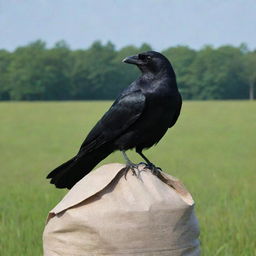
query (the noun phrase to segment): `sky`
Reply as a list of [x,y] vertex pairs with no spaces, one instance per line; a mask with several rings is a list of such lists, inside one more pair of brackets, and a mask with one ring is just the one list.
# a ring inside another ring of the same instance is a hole
[[96,40],[100,40],[104,43],[111,41],[118,49],[131,44],[138,46],[145,42],[151,45],[154,50],[162,50],[172,46],[185,45],[198,50],[205,45],[210,45],[217,47],[226,44],[238,46],[242,43],[246,43],[250,49],[256,49],[256,0],[0,0],[0,49],[14,50],[16,47],[25,45],[38,39],[42,39],[51,48],[57,41],[65,40],[72,49],[82,49],[87,48]]

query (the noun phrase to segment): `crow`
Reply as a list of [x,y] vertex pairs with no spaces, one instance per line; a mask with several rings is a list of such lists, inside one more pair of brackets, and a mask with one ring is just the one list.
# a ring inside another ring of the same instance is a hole
[[177,87],[175,72],[167,58],[161,54],[155,51],[148,51],[132,56],[126,57],[122,62],[135,65],[141,70],[141,75],[125,89],[121,93],[114,102],[110,108],[96,124],[90,132],[82,144],[79,151],[76,156],[61,165],[48,174],[47,178],[52,180],[49,182],[53,184],[58,188],[71,188],[81,179],[86,175],[101,161],[113,152],[119,149],[122,153],[126,162],[127,170],[136,168],[136,165],[130,161],[125,152],[126,150],[135,148],[137,153],[145,160],[148,168],[154,171],[157,167],[142,153],[142,149],[147,149],[158,143],[168,129],[176,123],[180,113],[182,103],[182,99]]

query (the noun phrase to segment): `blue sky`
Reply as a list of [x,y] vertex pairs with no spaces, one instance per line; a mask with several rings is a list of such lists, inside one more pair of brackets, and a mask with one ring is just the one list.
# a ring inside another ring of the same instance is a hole
[[256,49],[256,0],[100,0],[0,0],[0,48],[11,50],[38,39],[46,41],[48,46],[52,46],[56,42],[63,39],[67,41],[72,49],[87,48],[94,40],[100,40],[105,43],[110,40],[119,48],[131,44],[139,46],[142,42],[147,42],[156,50],[162,50],[170,46],[181,45],[187,45],[193,48],[198,49],[207,44],[217,47],[224,44],[231,44],[237,46],[244,42],[252,49]]

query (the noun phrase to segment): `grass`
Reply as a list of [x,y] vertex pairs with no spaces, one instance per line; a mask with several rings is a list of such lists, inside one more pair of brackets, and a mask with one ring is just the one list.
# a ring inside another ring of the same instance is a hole
[[[201,233],[202,255],[213,256],[221,255],[240,256],[251,256],[256,255],[256,214],[256,185],[256,102],[236,101],[224,102],[185,102],[183,107],[181,116],[176,126],[169,131],[158,146],[146,151],[146,155],[165,170],[181,179],[190,190],[196,202],[196,211],[201,227]],[[47,212],[62,198],[66,191],[57,190],[46,181],[45,176],[52,169],[75,154],[80,144],[89,130],[102,114],[109,107],[110,102],[50,102],[46,103],[0,103],[0,164],[0,255],[9,256],[29,256],[42,255],[42,244],[41,239]],[[121,154],[116,152],[103,162],[123,162]],[[136,161],[141,161],[132,151],[129,156]]]

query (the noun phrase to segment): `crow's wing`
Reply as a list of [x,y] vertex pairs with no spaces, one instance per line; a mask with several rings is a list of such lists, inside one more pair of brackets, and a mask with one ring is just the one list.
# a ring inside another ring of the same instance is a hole
[[113,104],[110,108],[98,122],[93,129],[92,129],[83,143],[78,154],[85,152],[89,152],[114,139],[123,134],[141,115],[145,106],[145,97],[140,90],[136,90],[120,96]]

